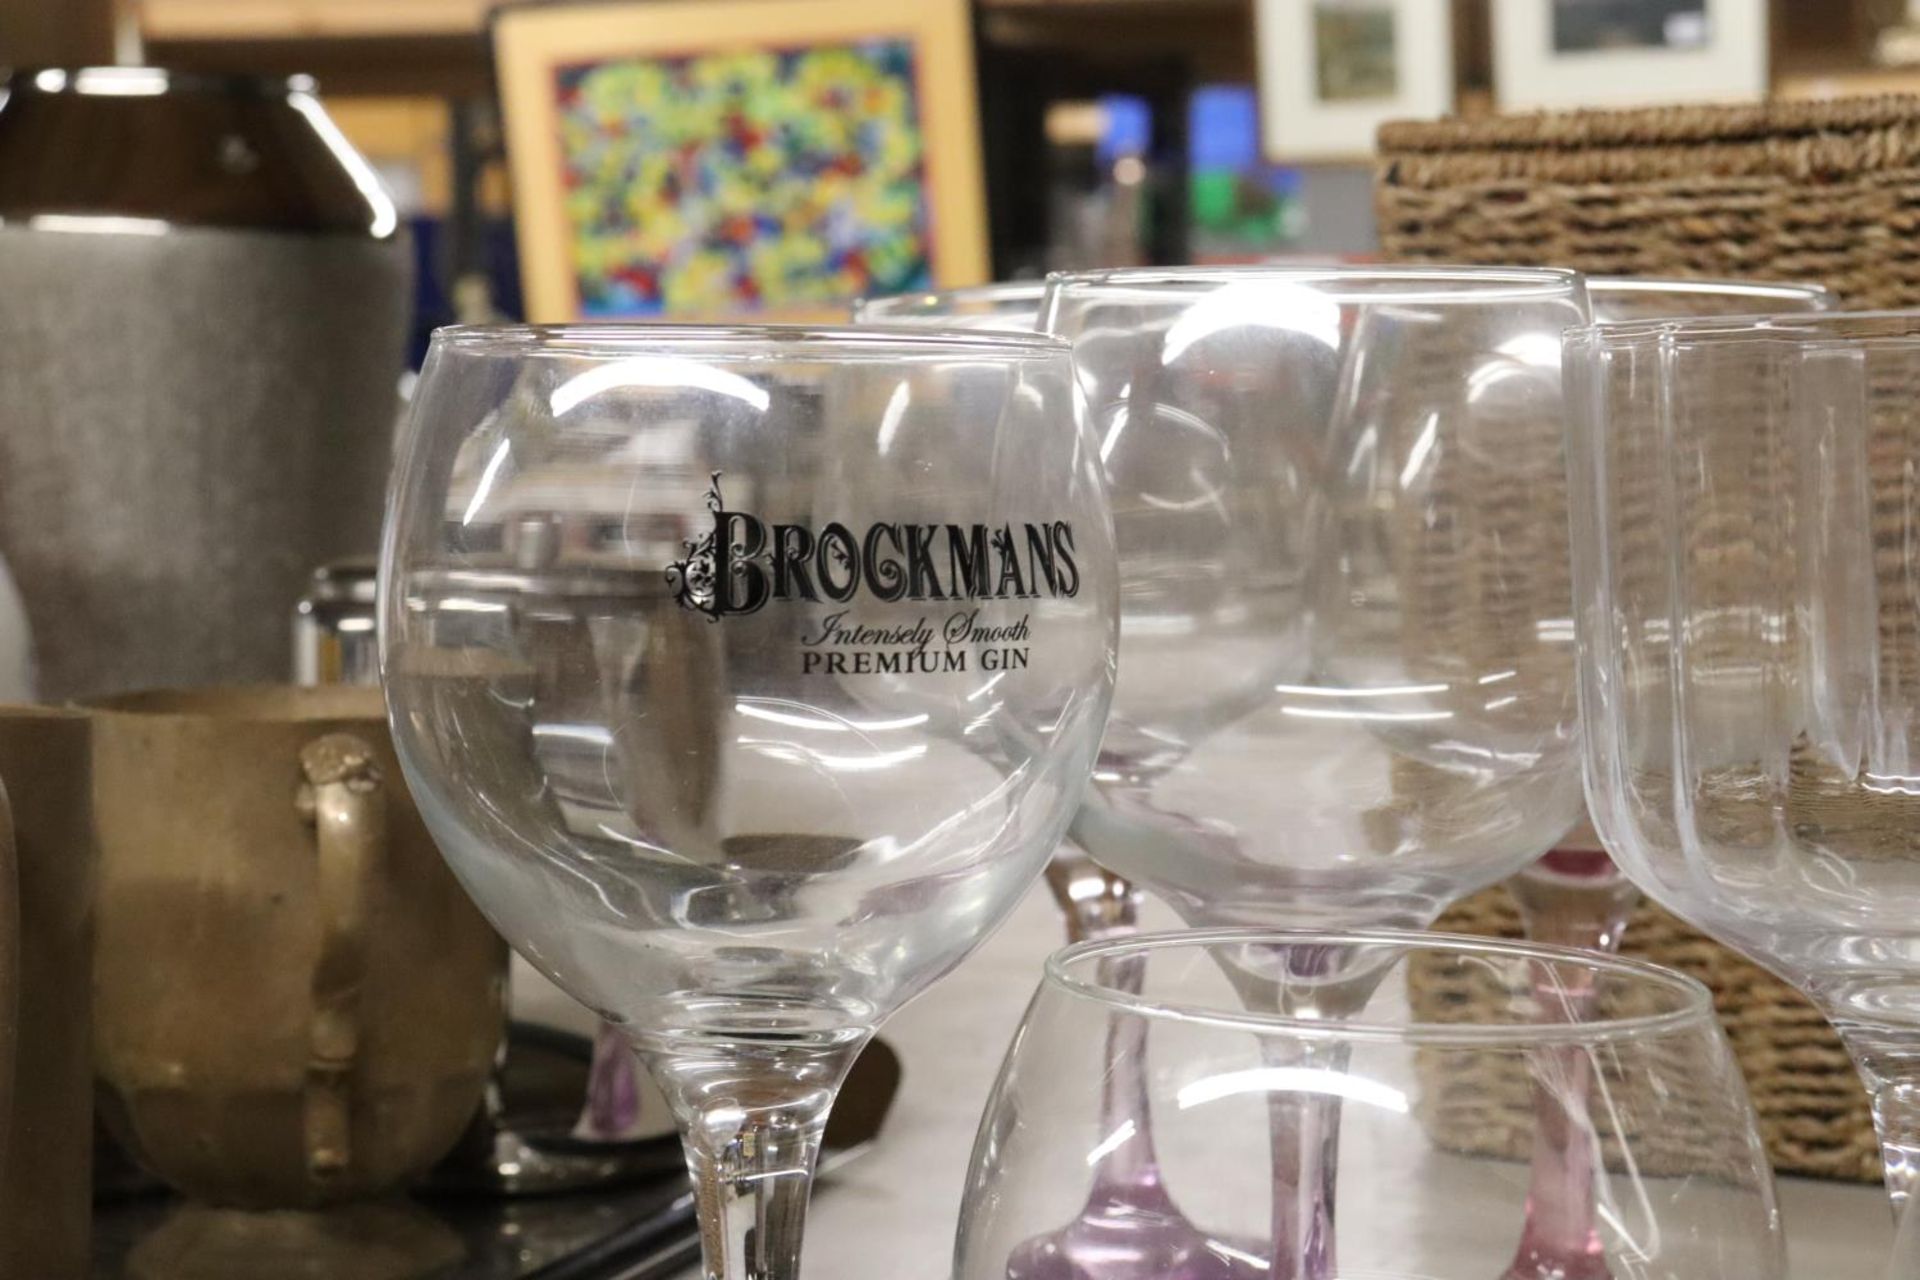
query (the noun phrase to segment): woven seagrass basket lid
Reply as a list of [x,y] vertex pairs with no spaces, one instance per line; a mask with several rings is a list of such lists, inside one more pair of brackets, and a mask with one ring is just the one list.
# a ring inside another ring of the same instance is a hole
[[1524,115],[1386,125],[1380,132],[1376,192],[1382,248],[1393,259],[1574,267],[1598,275],[1732,277],[1825,283],[1853,308],[1920,306],[1920,96],[1890,96],[1812,103],[1784,102],[1732,107],[1700,106]]

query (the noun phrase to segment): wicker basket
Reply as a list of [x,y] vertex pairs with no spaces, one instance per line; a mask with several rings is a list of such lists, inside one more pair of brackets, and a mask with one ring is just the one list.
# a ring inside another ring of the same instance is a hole
[[[1626,933],[1623,951],[1689,974],[1710,987],[1736,1056],[1744,1070],[1771,1158],[1780,1173],[1877,1183],[1881,1180],[1880,1157],[1866,1097],[1845,1050],[1819,1011],[1786,984],[1703,936],[1651,903],[1642,903]],[[1506,1070],[1471,1081],[1433,1082],[1443,1103],[1452,1098],[1458,1105],[1442,1105],[1430,1121],[1437,1141],[1458,1150],[1525,1158],[1532,1102],[1526,1073]],[[1521,937],[1518,913],[1504,890],[1493,889],[1464,900],[1444,914],[1435,928],[1484,936]],[[1416,1010],[1428,1015],[1459,996],[1422,982],[1410,992]]]
[[1595,274],[1655,276],[1728,276],[1825,283],[1853,308],[1920,306],[1920,96],[1743,107],[1685,107],[1392,124],[1381,130],[1376,192],[1382,247],[1388,257],[1404,260],[1570,266]]
[[[1753,278],[1824,283],[1855,308],[1920,306],[1920,96],[1829,102],[1591,112],[1390,125],[1381,131],[1376,193],[1383,250],[1399,260],[1569,266],[1594,274]],[[1626,950],[1696,976],[1710,986],[1750,1085],[1772,1157],[1781,1172],[1878,1182],[1879,1158],[1866,1098],[1845,1051],[1818,1011],[1790,987],[1648,904],[1628,930]],[[1501,1126],[1499,1115],[1522,1117],[1529,1103],[1525,1079],[1488,1078],[1446,1095],[1468,1100],[1433,1117],[1441,1139],[1464,1149],[1513,1146],[1526,1125]],[[1440,928],[1517,937],[1518,915],[1503,891],[1494,890],[1467,900],[1441,920]],[[1418,1003],[1466,998],[1463,993],[1415,989]]]

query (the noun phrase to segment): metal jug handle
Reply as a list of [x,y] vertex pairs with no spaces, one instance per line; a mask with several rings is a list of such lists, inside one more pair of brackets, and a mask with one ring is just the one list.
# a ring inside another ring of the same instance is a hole
[[311,1175],[323,1181],[342,1176],[352,1164],[350,1077],[360,1048],[359,999],[366,971],[371,888],[387,858],[387,791],[371,746],[356,736],[337,732],[317,738],[300,751],[303,778],[294,801],[301,816],[316,827],[317,898],[321,915],[320,951],[313,975],[308,1062],[304,1090],[304,1128],[307,1166]]
[[14,1108],[14,1091],[20,1030],[21,915],[20,906],[20,883],[16,836],[12,811],[4,784],[0,784],[0,1168],[4,1168]]

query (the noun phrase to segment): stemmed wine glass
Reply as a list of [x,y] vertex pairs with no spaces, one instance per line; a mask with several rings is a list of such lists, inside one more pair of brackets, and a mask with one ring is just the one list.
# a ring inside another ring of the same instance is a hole
[[[1452,899],[1504,878],[1548,849],[1578,815],[1559,334],[1589,317],[1584,287],[1573,272],[1517,269],[1262,267],[1101,272],[1053,277],[1042,321],[1071,340],[1113,498],[1122,585],[1121,666],[1112,719],[1074,837],[1105,865],[1166,898],[1192,925],[1425,926]],[[1205,1249],[1208,1235],[1178,1211],[1157,1173],[1137,1048],[1115,1030],[1115,1133],[1131,1118],[1127,1139],[1102,1148],[1088,1205],[1027,1259],[1034,1277],[1124,1275],[1143,1258],[1182,1256],[1194,1278],[1236,1274],[1235,1251]],[[1317,1279],[1335,1274],[1333,1218],[1338,1099],[1294,1100],[1274,1115],[1273,1277]]]
[[[859,300],[855,305],[852,318],[859,324],[921,325],[950,328],[1037,331],[1045,289],[1044,281],[1017,281]],[[1133,884],[1097,863],[1070,839],[1057,849],[1046,867],[1046,880],[1065,919],[1069,942],[1103,938],[1130,931],[1136,924],[1141,895]]]
[[396,745],[422,812],[453,868],[498,928],[532,963],[630,1037],[675,1113],[693,1175],[708,1276],[792,1280],[820,1130],[846,1068],[881,1019],[956,963],[1003,919],[1038,871],[1078,805],[1103,724],[1113,676],[1117,589],[1107,502],[1065,343],[1044,336],[875,329],[511,327],[436,334],[395,478],[382,552],[382,662]]
[[[1590,824],[1584,820],[1547,853],[1506,882],[1529,940],[1610,952],[1617,950],[1641,894],[1607,856]],[[1587,285],[1595,323],[1606,324],[1667,318],[1831,311],[1836,298],[1822,286],[1734,280],[1695,280],[1589,276]],[[1508,1280],[1529,1280],[1552,1271],[1572,1243],[1595,1236],[1597,1205],[1584,1170],[1561,1151],[1543,1148],[1537,1155],[1522,1243]],[[1593,1274],[1606,1277],[1604,1261]]]
[[[1125,1025],[1142,1047],[1167,1181],[1221,1232],[1201,1246],[1252,1276],[1269,1272],[1261,1237],[1268,1205],[1264,1133],[1274,1099],[1314,1093],[1345,1098],[1342,1191],[1369,1228],[1342,1243],[1343,1276],[1484,1280],[1499,1268],[1527,1184],[1515,1156],[1538,1126],[1573,1126],[1589,1143],[1603,1215],[1589,1257],[1642,1280],[1781,1280],[1786,1263],[1772,1180],[1746,1090],[1704,987],[1655,967],[1591,953],[1445,935],[1221,930],[1147,935],[1071,948],[1053,958],[1006,1059],[979,1130],[956,1242],[955,1280],[999,1280],[1033,1271],[1029,1254],[1048,1226],[1071,1214],[1090,1177],[1085,1155],[1122,1138],[1106,1106],[1112,1027]],[[1316,1017],[1330,955],[1340,971],[1371,973],[1368,997],[1336,1019]],[[1190,1258],[1167,1252],[1128,1273],[1139,1279],[1194,1273]],[[1261,1008],[1244,1000],[1249,978],[1266,984]],[[1273,1065],[1312,1058],[1329,1064],[1323,1071]],[[1536,1111],[1532,1094],[1563,1105]]]
[[[1524,932],[1533,940],[1609,951],[1617,950],[1640,894],[1606,855],[1590,825],[1583,820],[1556,848],[1509,880],[1506,886],[1519,908]],[[1821,285],[1720,279],[1669,279],[1634,277],[1588,277],[1587,284],[1594,322],[1603,324],[1674,318],[1824,312],[1837,308],[1837,297]]]
[[[1588,803],[1605,847],[1637,885],[1677,915],[1771,968],[1820,1005],[1848,1046],[1870,1094],[1894,1207],[1910,1206],[1920,1159],[1920,661],[1920,507],[1915,498],[1914,460],[1920,435],[1920,314],[1686,320],[1594,327],[1569,338],[1578,617]],[[1920,1214],[1904,1212],[1890,1276],[1920,1275]]]

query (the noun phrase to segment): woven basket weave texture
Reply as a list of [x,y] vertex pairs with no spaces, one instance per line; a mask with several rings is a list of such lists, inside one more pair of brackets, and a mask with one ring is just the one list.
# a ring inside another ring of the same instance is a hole
[[1920,97],[1893,96],[1828,102],[1566,113],[1388,125],[1380,133],[1376,192],[1382,249],[1399,260],[1569,266],[1604,275],[1734,277],[1825,283],[1853,309],[1920,305]]
[[[1383,251],[1395,260],[1573,267],[1597,275],[1744,278],[1825,283],[1849,309],[1920,307],[1920,96],[1826,102],[1564,113],[1388,125],[1380,134],[1376,194]],[[1844,1048],[1815,1008],[1787,985],[1649,904],[1632,921],[1625,950],[1696,976],[1710,987],[1748,1080],[1772,1156],[1781,1172],[1866,1181],[1879,1180],[1879,1159],[1867,1102]],[[1483,1093],[1449,1091],[1473,1102],[1435,1116],[1442,1138],[1465,1148],[1509,1145],[1527,1104],[1525,1082],[1489,1079]],[[1491,890],[1455,907],[1439,927],[1517,937],[1518,916],[1503,893]],[[1912,431],[1905,414],[1899,424],[1873,423],[1875,442],[1904,452]],[[1814,808],[1832,780],[1799,776],[1801,799]],[[1461,998],[1461,994],[1415,990],[1417,1001]],[[1920,644],[1895,644],[1887,652],[1920,656]],[[1760,554],[1764,537],[1732,542]]]

